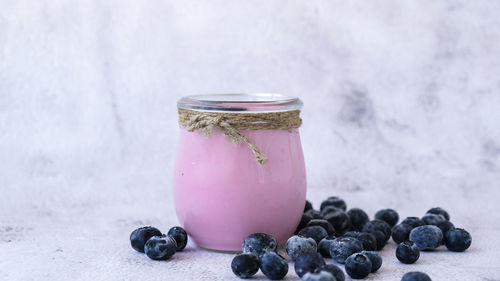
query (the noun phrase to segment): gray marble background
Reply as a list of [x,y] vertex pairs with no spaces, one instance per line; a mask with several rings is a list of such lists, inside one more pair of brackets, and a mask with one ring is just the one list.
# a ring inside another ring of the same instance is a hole
[[[383,249],[384,267],[369,280],[399,280],[405,272],[415,270],[427,271],[434,280],[500,280],[499,201],[500,163],[500,1],[194,1],[0,0],[0,280],[236,280],[229,268],[232,255],[200,251],[193,244],[169,262],[153,262],[129,249],[128,235],[137,225],[154,224],[165,231],[177,223],[172,200],[171,179],[178,137],[175,102],[183,95],[218,92],[277,92],[298,96],[304,101],[302,137],[308,176],[308,196],[318,208],[320,201],[330,195],[343,196],[351,207],[363,207],[371,215],[380,208],[395,207],[402,217],[423,215],[428,208],[441,205],[451,213],[453,223],[472,232],[473,246],[463,255],[442,250],[423,254],[417,264],[408,267],[396,262],[393,243]],[[290,272],[288,280],[297,279]]]

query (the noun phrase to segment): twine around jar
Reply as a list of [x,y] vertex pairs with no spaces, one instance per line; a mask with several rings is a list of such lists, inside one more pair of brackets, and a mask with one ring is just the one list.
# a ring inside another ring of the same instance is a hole
[[300,117],[300,110],[296,110],[280,112],[243,113],[209,112],[184,109],[178,108],[179,118],[179,124],[187,128],[188,132],[192,132],[198,130],[206,135],[210,135],[214,128],[221,131],[232,140],[238,144],[242,142],[246,143],[254,155],[258,163],[262,165],[266,163],[267,157],[261,152],[257,146],[240,132],[244,130],[289,130],[300,127],[302,121]]

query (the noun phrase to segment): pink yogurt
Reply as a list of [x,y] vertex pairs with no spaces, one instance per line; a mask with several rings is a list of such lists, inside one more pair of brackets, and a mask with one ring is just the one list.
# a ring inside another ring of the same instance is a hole
[[280,130],[258,130],[242,131],[269,159],[263,166],[257,163],[253,154],[246,144],[234,144],[221,132],[216,130],[208,137],[199,132],[189,132],[181,126],[180,143],[174,177],[174,196],[177,214],[180,222],[197,245],[203,248],[227,251],[241,251],[243,241],[250,234],[260,232],[273,235],[281,245],[293,234],[301,218],[306,198],[306,178],[304,161],[298,128],[290,131]]

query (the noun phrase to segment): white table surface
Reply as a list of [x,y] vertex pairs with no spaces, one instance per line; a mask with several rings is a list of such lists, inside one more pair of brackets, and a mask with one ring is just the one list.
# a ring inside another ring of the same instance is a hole
[[[322,199],[335,194],[344,198],[350,207],[363,207],[371,216],[381,208],[394,208],[403,216],[422,216],[430,207],[441,206],[450,212],[454,225],[469,230],[473,238],[472,247],[464,253],[452,253],[443,249],[423,253],[415,265],[402,265],[396,260],[392,241],[382,252],[384,263],[378,273],[370,275],[368,280],[399,280],[406,271],[417,270],[427,272],[435,280],[500,281],[500,109],[500,1],[430,1],[290,1],[286,0],[228,1],[38,0],[0,0],[0,280],[18,281],[43,280],[236,280],[229,267],[233,255],[202,251],[190,243],[185,251],[164,262],[152,261],[130,249],[128,238],[132,229],[151,224],[165,231],[178,223],[174,212],[171,181],[177,143],[178,129],[175,102],[183,95],[194,93],[271,91],[299,96],[304,102],[301,134],[308,175],[308,196],[317,208]],[[296,279],[292,264],[288,280]]]

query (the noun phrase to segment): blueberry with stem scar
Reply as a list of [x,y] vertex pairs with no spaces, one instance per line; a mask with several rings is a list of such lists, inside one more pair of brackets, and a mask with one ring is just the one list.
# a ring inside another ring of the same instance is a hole
[[360,253],[357,253],[350,256],[346,259],[345,265],[345,269],[347,273],[351,278],[356,279],[361,279],[366,277],[371,272],[372,268],[372,264],[369,258],[365,255]]
[[234,257],[231,264],[231,269],[235,275],[241,278],[248,278],[254,275],[258,272],[260,265],[259,259],[256,255],[248,253],[243,253]]
[[399,261],[405,264],[412,264],[416,262],[420,256],[420,251],[418,247],[413,242],[409,241],[407,241],[400,243],[397,247],[396,252],[396,256]]

